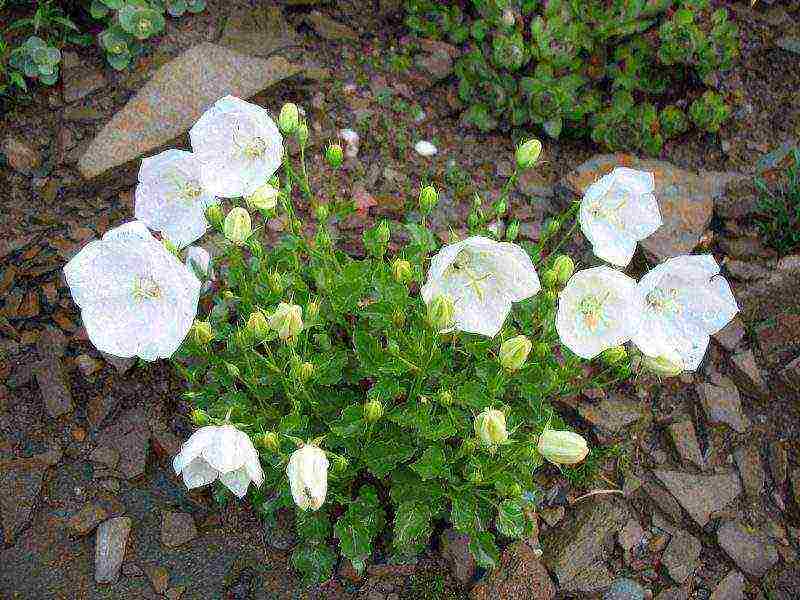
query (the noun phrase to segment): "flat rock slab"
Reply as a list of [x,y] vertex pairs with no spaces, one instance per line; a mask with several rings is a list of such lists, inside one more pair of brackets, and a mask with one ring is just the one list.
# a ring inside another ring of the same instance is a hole
[[710,600],[744,600],[745,596],[744,590],[745,586],[745,580],[742,574],[738,571],[732,570],[728,574],[717,586],[711,595]]
[[101,523],[98,527],[96,537],[95,566],[95,579],[97,583],[113,583],[118,580],[121,566],[123,561],[127,542],[132,525],[132,519],[128,517],[117,517]]
[[120,458],[116,469],[127,479],[134,479],[144,474],[149,448],[150,434],[147,422],[147,417],[141,409],[133,409],[121,415],[117,422],[102,431],[98,438],[98,445],[118,449]]
[[18,459],[10,461],[0,461],[0,515],[3,525],[5,542],[12,545],[16,537],[28,523],[41,491],[44,473],[48,465],[36,459]]
[[180,546],[192,540],[197,536],[197,532],[194,520],[191,514],[168,511],[165,511],[162,516],[161,541],[164,546],[171,548]]
[[46,410],[50,417],[57,418],[72,411],[73,407],[72,398],[68,383],[68,379],[60,359],[52,358],[48,360],[41,361],[34,366],[33,371],[41,393]]
[[160,68],[127,105],[111,119],[91,143],[79,162],[79,169],[84,178],[91,179],[114,167],[122,165],[164,145],[187,131],[207,109],[219,99],[227,95],[248,98],[279,81],[300,72],[300,67],[280,57],[265,59],[244,55],[213,43],[202,43],[191,48]]
[[650,259],[658,262],[673,256],[690,253],[698,244],[711,219],[715,200],[724,194],[726,185],[741,175],[736,174],[709,172],[694,173],[677,167],[665,161],[638,158],[630,154],[619,153],[595,156],[581,165],[565,179],[567,187],[581,196],[589,185],[618,166],[622,166],[652,172],[655,178],[655,192],[664,224],[653,234],[639,243]]
[[702,547],[701,543],[697,538],[682,530],[678,530],[673,535],[662,557],[662,563],[666,566],[671,578],[677,583],[681,584],[696,570],[699,565],[699,558]]
[[620,397],[611,397],[602,400],[598,403],[580,403],[576,409],[583,418],[597,427],[612,435],[617,434],[643,417],[644,412],[640,403],[634,400],[627,400]]
[[728,503],[741,494],[742,490],[738,475],[734,472],[718,475],[705,476],[675,471],[655,470],[654,474],[660,480],[701,528],[708,523],[712,513],[722,510]]
[[486,578],[475,586],[470,595],[471,600],[552,600],[556,592],[555,587],[547,571],[540,561],[536,552],[525,540],[513,544],[506,548],[502,556],[502,567],[494,571]]
[[779,558],[776,548],[762,532],[740,521],[731,521],[722,524],[717,531],[717,539],[720,546],[736,564],[739,569],[752,576],[758,578],[763,577],[771,567],[777,563]]
[[291,26],[287,23],[279,6],[259,6],[257,7],[242,7],[235,9],[227,19],[219,44],[243,54],[264,57],[268,57],[289,47],[298,45],[298,36]]
[[709,421],[714,424],[723,423],[740,433],[745,432],[750,426],[750,420],[743,414],[740,394],[734,383],[723,376],[719,385],[708,383],[699,384],[696,389],[702,405]]

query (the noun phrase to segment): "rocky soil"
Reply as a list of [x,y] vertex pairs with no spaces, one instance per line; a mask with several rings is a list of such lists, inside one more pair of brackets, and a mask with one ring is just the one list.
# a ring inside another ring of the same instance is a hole
[[[570,141],[546,142],[546,164],[522,178],[509,206],[524,238],[537,239],[544,221],[601,174],[620,163],[654,170],[665,226],[642,246],[637,268],[679,252],[712,252],[723,266],[743,310],[713,341],[700,371],[660,383],[642,378],[618,390],[591,390],[558,403],[562,414],[606,451],[600,455],[598,476],[578,489],[560,472],[542,469],[538,536],[504,548],[502,569],[490,574],[475,568],[463,537],[443,526],[417,565],[370,564],[363,578],[341,563],[332,582],[306,591],[287,564],[294,539],[283,527],[265,528],[245,503],[217,504],[207,489],[189,493],[171,471],[170,460],[189,431],[179,381],[167,363],[148,365],[99,355],[88,341],[60,270],[81,246],[132,215],[138,158],[168,145],[185,146],[185,128],[223,92],[249,97],[274,112],[288,99],[305,107],[316,143],[311,161],[320,161],[324,144],[346,127],[358,131],[340,179],[314,181],[323,196],[353,198],[362,210],[336,227],[352,252],[360,253],[360,230],[378,217],[399,220],[414,209],[419,181],[435,181],[443,194],[432,220],[441,237],[462,227],[473,192],[496,197],[501,176],[510,174],[513,143],[505,134],[483,135],[462,128],[452,77],[454,49],[444,43],[407,37],[397,12],[400,1],[376,0],[372,11],[356,0],[327,5],[295,0],[279,4],[213,0],[204,14],[174,21],[129,73],[107,68],[93,48],[64,54],[64,81],[0,118],[0,547],[1,599],[192,598],[494,599],[719,600],[790,600],[800,592],[800,255],[779,256],[758,237],[754,173],[771,180],[800,135],[800,56],[788,50],[800,31],[797,2],[750,7],[748,2],[729,3],[745,37],[741,61],[721,84],[739,99],[733,119],[718,136],[692,134],[669,144],[658,161],[623,155],[600,155],[589,145]],[[413,152],[415,142],[433,141],[439,153],[428,159]],[[594,259],[577,235],[572,249],[585,265]],[[284,224],[275,219],[265,236],[276,239]]]

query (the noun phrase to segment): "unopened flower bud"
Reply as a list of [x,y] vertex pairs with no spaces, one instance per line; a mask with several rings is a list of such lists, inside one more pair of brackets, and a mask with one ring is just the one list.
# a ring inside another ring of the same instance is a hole
[[314,375],[315,371],[315,367],[313,363],[307,362],[303,362],[297,364],[293,370],[294,374],[299,381],[304,382],[308,381]]
[[538,443],[538,451],[545,459],[555,464],[564,465],[573,465],[579,463],[584,460],[589,451],[586,440],[579,434],[569,431],[546,430],[540,435]]
[[404,259],[396,259],[392,264],[392,270],[394,278],[398,283],[406,283],[411,280],[413,273],[410,262]]
[[306,310],[306,317],[307,321],[312,322],[316,321],[319,314],[320,307],[318,302],[313,300],[307,303]]
[[344,154],[341,145],[337,143],[330,143],[326,149],[325,156],[327,163],[333,168],[339,168],[343,163]]
[[265,315],[261,310],[255,310],[248,318],[246,326],[248,332],[256,342],[260,342],[266,339],[270,332],[269,324]]
[[278,123],[280,131],[285,135],[289,135],[295,132],[300,122],[300,117],[299,110],[296,104],[292,103],[285,103],[282,107],[280,113]]
[[367,422],[373,423],[379,420],[383,415],[383,407],[380,401],[374,399],[364,404],[364,417]]
[[642,355],[642,366],[649,371],[659,377],[665,378],[674,377],[679,375],[685,370],[682,363],[678,358],[673,359],[663,356],[653,357]]
[[327,204],[319,204],[315,209],[315,215],[318,221],[322,223],[326,222],[329,216],[329,210]]
[[435,188],[431,185],[427,185],[420,190],[419,199],[419,206],[423,213],[428,214],[438,204],[438,194]]
[[222,208],[219,204],[213,204],[206,209],[205,214],[206,219],[211,226],[213,228],[218,231],[222,231],[224,219],[224,214]]
[[521,144],[516,151],[516,160],[517,164],[520,169],[530,169],[537,163],[542,151],[542,143],[537,139],[530,139]]
[[251,218],[248,212],[244,208],[238,207],[234,207],[225,217],[223,229],[226,239],[231,242],[237,245],[241,245],[245,243],[251,234],[252,230]]
[[614,365],[619,363],[625,359],[627,355],[625,348],[620,345],[605,350],[601,353],[600,357],[602,361],[609,365]]
[[271,210],[276,207],[280,192],[278,189],[267,183],[258,188],[253,194],[245,198],[246,205],[249,209],[266,210]]
[[258,445],[264,448],[274,452],[278,451],[280,447],[280,440],[279,436],[276,432],[272,431],[268,431],[258,436],[256,440]]
[[284,288],[283,281],[283,277],[280,272],[276,271],[271,271],[268,276],[268,284],[272,292],[276,294],[281,294]]
[[575,264],[571,257],[564,255],[559,255],[553,262],[552,270],[556,273],[558,284],[563,285],[572,277],[575,269]]
[[532,348],[532,343],[525,335],[520,335],[505,341],[501,346],[499,353],[500,364],[508,371],[515,371],[521,368],[525,363]]
[[502,411],[494,409],[486,409],[476,417],[474,423],[474,428],[478,438],[484,445],[491,446],[504,443],[508,438],[508,434],[506,428],[506,419],[505,415]]
[[544,288],[548,289],[552,289],[556,286],[558,282],[558,278],[557,274],[554,269],[550,268],[543,272],[541,276],[541,282]]
[[329,463],[324,451],[316,446],[308,444],[295,451],[291,456],[286,470],[293,498],[297,506],[302,510],[311,509],[317,511],[324,502],[327,492],[327,482]]
[[308,141],[309,135],[309,130],[307,125],[305,121],[301,121],[298,125],[295,131],[295,135],[297,140],[301,147],[305,147]]
[[398,309],[393,312],[392,317],[392,321],[395,327],[399,329],[403,328],[406,322],[406,317],[404,311]]
[[200,409],[192,409],[190,417],[192,422],[195,426],[200,427],[207,425],[211,422],[208,415],[204,410]]
[[455,306],[451,297],[447,295],[442,294],[433,298],[427,307],[427,316],[428,322],[436,331],[441,332],[449,329],[454,325]]
[[195,320],[192,326],[191,331],[192,338],[198,345],[205,345],[211,342],[214,338],[214,334],[211,326],[208,321]]
[[512,241],[516,240],[519,234],[520,225],[518,221],[514,219],[509,225],[506,230],[506,234],[505,236],[508,241]]
[[450,406],[453,402],[453,396],[451,392],[446,390],[442,390],[438,395],[438,402],[444,406]]
[[277,308],[274,314],[270,317],[269,322],[270,327],[278,333],[279,337],[283,340],[288,340],[297,336],[302,330],[303,325],[302,318],[302,310],[300,306],[281,302]]

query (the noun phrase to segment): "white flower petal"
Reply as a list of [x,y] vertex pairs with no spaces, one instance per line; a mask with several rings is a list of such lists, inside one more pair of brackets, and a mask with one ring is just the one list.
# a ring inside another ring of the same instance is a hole
[[191,462],[201,454],[204,448],[212,443],[216,438],[217,426],[207,426],[199,429],[192,434],[187,441],[182,444],[180,452],[173,461],[173,466],[178,474],[183,466]]
[[188,464],[183,467],[182,472],[183,479],[185,484],[189,490],[209,484],[215,481],[219,475],[217,471],[209,465],[201,458],[196,458]]
[[225,425],[217,427],[212,440],[202,451],[202,457],[214,468],[223,474],[240,468],[244,463],[244,457],[242,457],[239,448],[240,443],[239,436],[239,431],[231,425]]
[[238,497],[242,498],[246,495],[251,479],[245,466],[236,470],[220,474],[219,479],[228,489]]
[[414,147],[416,152],[420,155],[424,157],[431,157],[437,154],[438,150],[436,146],[430,142],[425,140],[421,140],[416,143]]
[[327,492],[327,474],[329,462],[323,450],[313,445],[306,445],[292,453],[286,470],[293,498],[297,506],[303,510],[309,509],[318,510],[324,502]]

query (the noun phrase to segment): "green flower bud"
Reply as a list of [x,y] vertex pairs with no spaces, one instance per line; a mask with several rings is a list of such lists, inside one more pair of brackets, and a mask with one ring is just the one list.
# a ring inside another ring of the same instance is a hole
[[205,345],[211,342],[214,338],[214,333],[209,322],[199,320],[195,320],[192,326],[191,331],[192,338],[198,345]]
[[326,222],[329,216],[329,210],[327,204],[319,204],[315,209],[315,215],[318,221],[322,223]]
[[198,427],[201,427],[209,424],[210,420],[208,414],[204,410],[200,409],[195,409],[191,411],[190,417],[193,424]]
[[300,122],[300,117],[299,110],[296,104],[292,103],[285,103],[281,109],[278,123],[280,131],[285,135],[289,135],[295,132]]
[[234,207],[226,216],[224,222],[223,231],[226,238],[229,241],[237,245],[243,245],[252,233],[252,227],[250,215],[244,208],[238,207]]
[[542,150],[542,143],[537,139],[530,139],[521,144],[516,151],[516,161],[519,168],[525,170],[532,168],[536,163],[540,157]]
[[320,307],[318,302],[312,300],[307,304],[306,309],[306,317],[307,321],[312,322],[316,321],[319,314]]
[[293,369],[293,373],[297,379],[303,382],[307,381],[312,378],[315,372],[315,367],[313,363],[307,362],[303,362],[297,364]]
[[249,209],[266,210],[271,210],[276,207],[280,192],[278,189],[267,183],[258,188],[253,194],[245,198],[246,205]]
[[519,230],[520,226],[518,221],[514,220],[508,225],[506,232],[506,236],[505,236],[508,241],[512,241],[516,240],[519,234]]
[[211,226],[213,228],[218,231],[222,231],[224,219],[224,216],[222,208],[219,204],[213,204],[206,209],[205,214],[206,219]]
[[438,203],[438,194],[435,188],[431,185],[428,185],[421,188],[419,195],[419,204],[420,208],[424,214],[429,214]]
[[533,350],[534,355],[537,359],[541,360],[545,358],[550,354],[551,350],[549,344],[545,342],[540,341],[534,345]]
[[269,320],[270,327],[278,333],[279,337],[283,340],[288,340],[295,337],[301,332],[303,327],[302,316],[302,310],[300,306],[281,302]]
[[574,261],[568,256],[564,255],[560,255],[554,260],[552,268],[556,275],[558,284],[562,285],[566,284],[573,274],[575,269]]
[[276,294],[281,294],[284,288],[283,277],[281,273],[277,271],[271,271],[268,276],[268,284],[272,292]]
[[367,422],[373,423],[379,420],[383,415],[383,407],[380,401],[374,399],[364,404],[364,417]]
[[453,396],[451,392],[446,390],[441,390],[438,395],[438,402],[444,406],[450,406],[453,402]]
[[427,307],[427,316],[428,322],[437,332],[445,331],[453,327],[454,322],[455,306],[451,296],[441,294],[431,300]]
[[280,437],[275,431],[268,431],[256,437],[256,444],[268,450],[275,452],[279,450],[280,446]]
[[392,270],[394,278],[398,283],[406,283],[411,280],[413,273],[410,262],[404,259],[396,259],[392,264]]
[[557,285],[558,281],[558,276],[554,269],[550,268],[543,272],[541,276],[541,282],[544,288],[548,289],[552,289]]
[[239,368],[235,365],[231,363],[225,362],[225,366],[228,373],[231,377],[236,378],[240,378],[240,372]]
[[546,430],[540,435],[537,448],[540,454],[547,460],[555,464],[564,465],[573,465],[579,463],[584,460],[589,451],[586,440],[579,434],[569,431]]
[[515,371],[521,368],[525,363],[532,348],[532,343],[525,335],[520,335],[505,341],[501,346],[499,353],[500,364],[508,371]]
[[268,321],[264,313],[260,310],[255,310],[249,317],[246,324],[246,329],[255,341],[260,342],[266,339],[270,333],[270,329]]
[[343,163],[344,154],[341,145],[337,143],[332,143],[327,146],[325,154],[325,158],[328,164],[333,168],[338,169]]
[[399,329],[403,328],[406,322],[406,318],[405,313],[401,310],[398,309],[393,312],[392,317],[392,321],[395,326]]
[[506,428],[506,419],[505,415],[502,411],[494,409],[486,409],[476,417],[474,423],[474,428],[477,436],[483,445],[487,446],[491,446],[504,443],[508,438],[508,434]]
[[298,125],[295,131],[295,135],[297,140],[301,147],[305,147],[308,141],[309,137],[309,130],[305,121],[301,121]]
[[644,355],[642,357],[642,366],[649,371],[659,377],[666,378],[678,376],[684,371],[683,364],[676,360],[671,360],[666,357],[651,357]]
[[619,363],[625,359],[627,355],[625,348],[620,345],[605,350],[601,353],[600,357],[602,361],[609,365],[614,365]]

